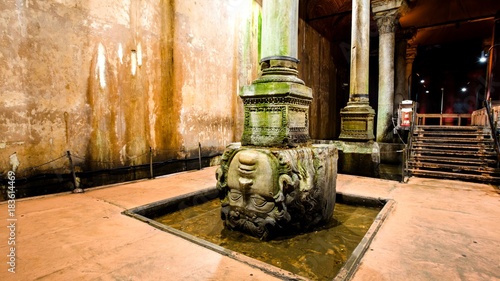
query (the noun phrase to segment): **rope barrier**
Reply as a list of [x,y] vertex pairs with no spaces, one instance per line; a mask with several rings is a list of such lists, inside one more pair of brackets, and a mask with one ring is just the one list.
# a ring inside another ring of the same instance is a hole
[[[21,169],[23,172],[31,170],[33,171],[41,167],[51,164],[64,158],[67,159],[67,163],[61,165],[52,169],[53,173],[59,177],[63,174],[54,172],[59,169],[70,169],[70,176],[72,184],[71,191],[75,193],[84,192],[80,185],[81,177],[87,178],[90,175],[97,173],[104,173],[108,174],[121,173],[129,171],[146,171],[149,167],[149,178],[154,178],[154,169],[160,171],[164,171],[162,167],[178,162],[184,162],[184,169],[193,168],[194,160],[198,160],[199,169],[202,169],[202,158],[205,159],[222,155],[222,153],[213,153],[203,156],[201,154],[201,145],[199,142],[198,147],[198,153],[197,157],[187,157],[186,151],[174,149],[154,149],[150,147],[149,150],[141,152],[140,154],[131,156],[125,155],[126,161],[133,161],[148,155],[148,161],[137,165],[124,166],[124,162],[93,160],[74,154],[69,151],[58,157],[38,165]],[[78,159],[79,162],[101,164],[114,165],[114,168],[83,171],[76,173],[75,168],[74,159]],[[169,153],[174,152],[183,154],[186,157],[161,160],[156,162],[152,160],[155,158],[161,158],[167,156],[162,153]],[[384,152],[378,151],[379,155],[399,153],[404,153],[405,149],[391,152]],[[33,181],[40,175],[35,175],[28,178],[24,178],[24,182]],[[44,173],[45,176],[52,173]]]
[[[176,149],[156,149],[150,148],[150,150],[145,151],[138,155],[130,156],[126,155],[127,160],[135,160],[141,157],[148,156],[153,157],[157,154],[161,152],[181,152],[185,153],[185,151],[181,151]],[[90,160],[86,158],[73,153],[71,153],[71,157],[87,162],[101,164],[106,164],[123,165],[122,163],[118,163],[114,161]],[[67,159],[67,153],[64,154],[56,158],[50,160],[41,164],[29,167],[23,168],[20,170],[24,172],[30,170],[34,170],[57,161],[64,158]],[[182,159],[170,159],[162,162],[182,161],[198,159],[200,158],[184,158]],[[207,157],[212,157],[221,154],[212,155]],[[59,168],[68,168],[65,165]],[[152,163],[155,164],[162,164],[160,163]]]
[[45,165],[52,163],[60,159],[65,158],[66,158],[66,154],[63,155],[57,158],[50,160],[49,161],[42,164],[30,167],[24,168],[23,167],[23,171],[29,170],[31,170],[29,169],[34,170]]
[[[184,152],[172,149],[165,150],[161,149],[151,149],[151,151],[146,151],[138,155],[132,156],[125,156],[130,160],[134,160],[144,156],[150,155],[152,154],[155,158],[154,154],[158,152],[171,152],[169,151]],[[71,154],[72,157],[87,162],[93,163],[106,164],[123,165],[122,163],[118,163],[114,161],[110,161],[90,160],[76,154],[72,153]],[[41,164],[35,166],[23,168],[22,171],[33,170],[57,161],[64,158],[68,158],[66,152],[65,154]],[[193,158],[177,159],[171,159],[157,163],[152,163],[155,165],[160,164],[163,162],[169,162],[179,160],[191,160],[200,159],[197,157],[191,157]],[[394,152],[378,152],[381,154],[393,154]],[[215,154],[214,155],[210,155],[207,157],[214,157],[222,154]],[[397,150],[396,153],[400,153],[404,152],[404,150]],[[63,168],[65,167],[60,167]]]

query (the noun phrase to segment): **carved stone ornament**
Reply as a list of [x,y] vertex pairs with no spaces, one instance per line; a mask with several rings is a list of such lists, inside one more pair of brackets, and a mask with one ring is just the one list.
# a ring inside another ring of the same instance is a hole
[[341,121],[341,132],[338,139],[346,140],[350,140],[367,141],[375,139],[373,132],[374,128],[374,121],[375,111],[368,105],[358,105],[354,103],[347,106],[340,111]]
[[243,146],[239,143],[235,143],[228,146],[222,157],[221,165],[216,172],[217,184],[221,201],[221,217],[226,228],[241,231],[265,240],[284,234],[307,230],[327,221],[332,217],[335,203],[338,151],[333,145],[313,145],[308,147],[284,149],[272,148],[251,148]]
[[396,24],[398,21],[399,17],[399,13],[397,9],[392,9],[394,10],[389,10],[377,13],[374,15],[374,19],[376,20],[378,28],[379,34],[393,33],[395,32]]
[[310,143],[309,130],[309,113],[308,109],[312,99],[312,92],[310,88],[298,83],[279,81],[281,82],[253,83],[252,85],[243,87],[240,95],[243,101],[244,107],[244,129],[242,139],[242,144],[247,145],[271,147],[293,147]]

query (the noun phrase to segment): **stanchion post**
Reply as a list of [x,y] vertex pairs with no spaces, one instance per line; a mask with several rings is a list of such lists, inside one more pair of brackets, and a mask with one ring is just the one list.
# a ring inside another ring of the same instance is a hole
[[67,155],[69,162],[72,175],[72,177],[74,188],[72,192],[75,193],[82,193],[85,191],[79,187],[79,184],[76,177],[74,166],[71,155],[70,151],[68,149],[67,154]]
[[153,167],[153,152],[151,147],[150,146],[149,151],[150,169],[150,178],[152,179],[154,178]]
[[202,168],[201,157],[201,144],[199,141],[198,153],[199,151],[199,170],[203,169]]
[[406,157],[406,150],[404,147],[402,150],[402,158],[401,173],[402,179],[401,177],[401,182],[404,183],[405,179],[405,173]]

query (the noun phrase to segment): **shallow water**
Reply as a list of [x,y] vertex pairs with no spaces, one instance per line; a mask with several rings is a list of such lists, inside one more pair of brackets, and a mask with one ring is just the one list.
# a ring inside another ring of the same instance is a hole
[[217,199],[159,217],[154,220],[220,246],[256,259],[310,279],[319,280],[331,279],[335,277],[350,255],[359,243],[371,225],[381,208],[359,206],[336,203],[333,218],[328,224],[306,233],[301,233],[284,237],[279,237],[271,241],[262,241],[254,237],[243,234],[239,232],[225,229],[220,218],[220,201]]

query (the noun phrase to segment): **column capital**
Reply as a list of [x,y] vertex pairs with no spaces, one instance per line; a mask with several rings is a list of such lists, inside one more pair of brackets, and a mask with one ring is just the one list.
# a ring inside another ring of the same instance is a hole
[[394,33],[397,21],[399,18],[401,13],[400,10],[403,4],[403,0],[372,0],[371,5],[374,16],[373,16],[377,23],[379,34]]
[[395,33],[396,24],[398,20],[400,15],[398,10],[397,9],[393,9],[391,10],[386,10],[375,14],[374,17],[377,23],[379,34],[391,33]]

